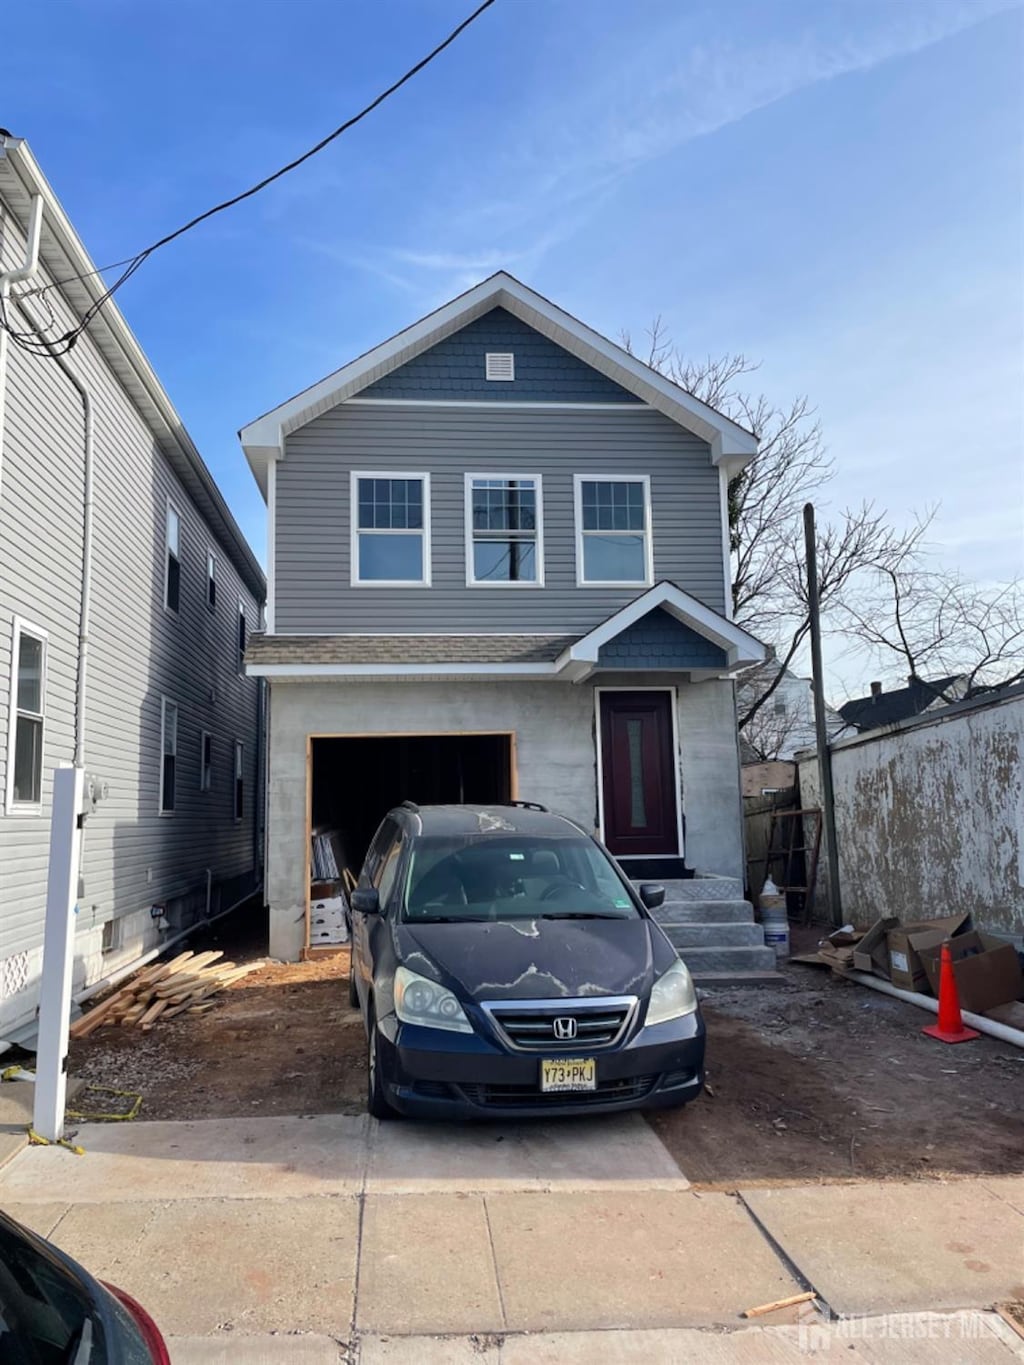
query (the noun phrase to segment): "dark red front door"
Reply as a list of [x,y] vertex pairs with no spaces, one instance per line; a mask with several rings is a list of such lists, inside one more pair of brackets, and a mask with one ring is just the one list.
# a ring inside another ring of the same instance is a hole
[[672,719],[672,693],[665,691],[611,692],[600,693],[604,835],[606,845],[614,855],[678,855],[677,788]]

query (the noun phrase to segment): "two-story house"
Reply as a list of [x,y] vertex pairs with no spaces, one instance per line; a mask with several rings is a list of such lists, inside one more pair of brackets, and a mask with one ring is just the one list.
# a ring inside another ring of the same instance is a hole
[[[69,764],[83,768],[107,794],[84,823],[73,986],[77,995],[258,888],[262,859],[258,845],[261,756],[260,683],[244,675],[245,637],[259,627],[265,591],[263,574],[174,408],[115,304],[107,300],[67,355],[24,349],[6,329],[0,330],[0,1040],[32,1028],[37,1005],[46,897],[53,770]],[[24,141],[0,134],[0,298],[10,331],[55,340],[75,327],[103,294],[103,281]]]
[[507,274],[500,272],[244,428],[240,438],[269,509],[267,629],[247,655],[247,671],[270,682],[267,886],[272,954],[295,959],[307,940],[311,831],[335,831],[354,872],[385,810],[399,802],[537,800],[595,830],[631,873],[683,879],[694,871],[726,876],[732,903],[741,899],[743,863],[733,672],[764,658],[764,647],[730,619],[726,483],[756,452],[756,438]]

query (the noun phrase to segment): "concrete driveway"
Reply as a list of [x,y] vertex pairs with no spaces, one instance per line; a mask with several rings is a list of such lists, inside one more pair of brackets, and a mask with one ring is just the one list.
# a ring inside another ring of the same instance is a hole
[[[646,1122],[635,1115],[560,1123],[446,1127],[333,1116],[81,1126],[82,1158],[56,1147],[24,1149],[0,1173],[0,1206],[139,1298],[172,1340],[175,1362],[403,1362],[630,1360],[795,1360],[842,1342],[849,1360],[874,1360],[903,1320],[916,1324],[911,1360],[1010,1361],[1021,1346],[1011,1329],[988,1311],[995,1302],[1024,1297],[1024,1179],[789,1187],[723,1192],[694,1191]],[[745,1326],[740,1312],[809,1289],[837,1320],[829,1327],[814,1305],[769,1318],[772,1327]]]

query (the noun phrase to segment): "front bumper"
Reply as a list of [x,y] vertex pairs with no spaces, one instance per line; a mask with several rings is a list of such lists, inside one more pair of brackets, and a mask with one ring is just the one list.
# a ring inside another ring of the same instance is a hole
[[705,1028],[699,1012],[649,1028],[641,1028],[616,1048],[573,1051],[571,1047],[556,1048],[543,1056],[595,1057],[598,1084],[596,1091],[546,1094],[540,1091],[540,1053],[505,1050],[478,1033],[459,1034],[398,1023],[393,1013],[379,1021],[381,1075],[390,1104],[404,1115],[452,1119],[560,1116],[673,1107],[687,1103],[701,1093],[704,1077]]

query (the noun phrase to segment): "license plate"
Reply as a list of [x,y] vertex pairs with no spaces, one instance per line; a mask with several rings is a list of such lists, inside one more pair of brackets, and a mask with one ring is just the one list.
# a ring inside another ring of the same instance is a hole
[[592,1091],[596,1089],[596,1059],[566,1059],[545,1059],[541,1061],[541,1092],[549,1092]]

